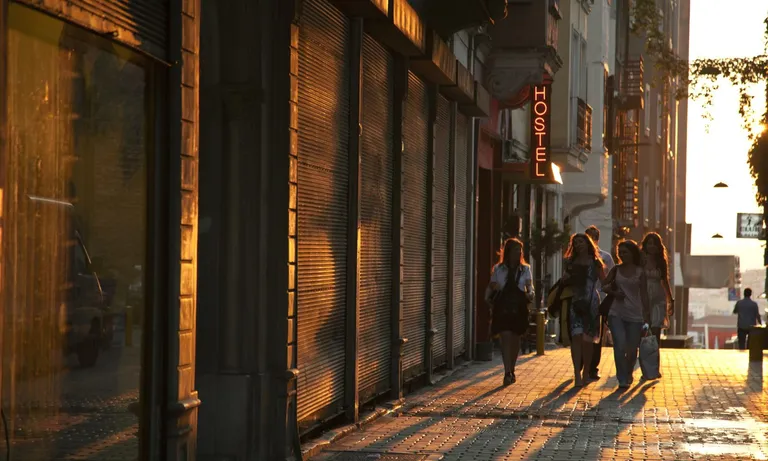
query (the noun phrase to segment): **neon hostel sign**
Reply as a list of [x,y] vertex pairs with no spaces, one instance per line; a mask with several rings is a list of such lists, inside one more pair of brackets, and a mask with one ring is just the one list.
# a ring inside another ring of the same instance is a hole
[[532,153],[530,163],[530,179],[549,182],[552,178],[550,156],[550,128],[551,124],[550,119],[550,101],[551,85],[533,85],[532,90],[531,122],[532,132],[531,141]]

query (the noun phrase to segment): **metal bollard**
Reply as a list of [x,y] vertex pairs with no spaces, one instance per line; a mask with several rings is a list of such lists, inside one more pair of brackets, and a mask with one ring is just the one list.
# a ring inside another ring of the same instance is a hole
[[133,309],[131,306],[127,306],[125,310],[125,345],[129,347],[133,346],[132,345],[133,329]]
[[539,310],[536,315],[536,323],[537,333],[536,337],[537,351],[537,355],[544,355],[545,349],[545,314],[543,310]]
[[765,326],[761,325],[759,326],[755,326],[750,329],[748,339],[749,361],[752,362],[763,362],[763,350],[766,339],[765,337],[768,332]]

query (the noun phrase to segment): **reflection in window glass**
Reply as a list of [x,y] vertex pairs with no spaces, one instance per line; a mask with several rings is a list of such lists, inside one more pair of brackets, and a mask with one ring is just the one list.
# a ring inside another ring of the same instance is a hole
[[13,3],[9,12],[9,67],[8,78],[9,142],[3,206],[3,270],[5,323],[3,334],[2,402],[9,427],[13,459],[29,461],[66,459],[131,460],[138,459],[138,412],[144,296],[142,270],[145,266],[146,166],[149,141],[147,69],[130,53],[75,27]]

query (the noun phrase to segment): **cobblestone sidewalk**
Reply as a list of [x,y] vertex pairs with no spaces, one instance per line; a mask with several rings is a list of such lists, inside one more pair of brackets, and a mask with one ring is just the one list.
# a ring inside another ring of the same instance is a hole
[[601,379],[580,389],[573,389],[569,349],[557,349],[518,365],[517,383],[505,388],[501,387],[502,374],[500,360],[470,366],[432,387],[408,397],[403,411],[397,416],[383,417],[361,430],[348,435],[330,446],[312,461],[375,460],[611,460],[768,459],[768,395],[765,384],[768,372],[761,363],[749,365],[747,352],[719,350],[662,350],[662,380],[639,383],[640,371],[636,369],[634,386],[623,392],[617,389],[611,349],[604,349],[601,364]]

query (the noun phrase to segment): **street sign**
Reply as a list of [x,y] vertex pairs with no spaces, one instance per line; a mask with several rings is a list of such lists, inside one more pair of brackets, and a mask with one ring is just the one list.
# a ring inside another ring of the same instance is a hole
[[728,301],[738,301],[739,299],[739,294],[737,289],[735,288],[729,288],[728,291]]
[[736,238],[745,238],[756,239],[763,238],[764,231],[763,230],[763,215],[760,213],[737,213],[737,227]]

